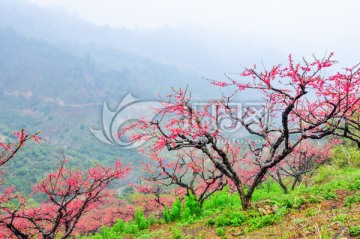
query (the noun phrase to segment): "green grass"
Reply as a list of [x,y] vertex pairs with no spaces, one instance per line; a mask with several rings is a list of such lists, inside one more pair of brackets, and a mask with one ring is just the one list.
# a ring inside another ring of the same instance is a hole
[[[118,221],[115,225],[109,228],[102,228],[100,232],[94,235],[83,236],[82,238],[98,239],[113,238],[151,238],[156,235],[160,238],[186,238],[183,232],[189,228],[198,227],[204,227],[212,229],[215,236],[223,236],[228,232],[228,227],[233,228],[243,228],[244,233],[248,233],[282,222],[285,217],[291,213],[295,213],[306,205],[315,205],[327,200],[338,200],[337,190],[353,191],[353,195],[344,198],[344,207],[350,207],[354,204],[360,202],[360,195],[357,194],[360,187],[360,169],[356,168],[348,168],[342,169],[326,166],[319,169],[318,174],[312,179],[312,184],[307,187],[302,184],[293,191],[288,194],[284,194],[279,186],[274,182],[268,181],[255,191],[253,201],[254,209],[247,211],[241,210],[241,203],[236,193],[230,193],[228,188],[214,194],[204,203],[201,211],[192,197],[186,198],[184,203],[177,202],[165,213],[165,219],[158,220],[146,218],[141,210],[136,211],[134,220],[129,222]],[[304,217],[315,217],[321,214],[321,210],[312,207],[308,207],[304,213]],[[332,221],[335,223],[342,223],[348,219],[347,214],[341,214],[333,216]],[[333,234],[320,226],[316,230],[321,234],[323,238],[328,238]],[[357,226],[349,227],[349,235],[356,235],[360,233],[360,228]],[[162,229],[157,231],[151,231],[151,224],[160,225]],[[295,224],[301,225],[306,220],[298,219]],[[162,230],[171,231],[168,235]],[[314,229],[314,226],[310,226],[309,229]]]
[[355,236],[353,237],[360,235],[360,225],[358,226],[356,226],[350,227],[349,232],[350,236]]

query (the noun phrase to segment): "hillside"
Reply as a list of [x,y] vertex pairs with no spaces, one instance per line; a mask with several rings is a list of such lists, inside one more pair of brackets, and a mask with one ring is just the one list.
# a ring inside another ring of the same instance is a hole
[[[11,132],[24,128],[31,132],[41,131],[42,137],[48,140],[36,149],[25,149],[24,154],[20,156],[22,160],[37,166],[33,175],[21,164],[9,164],[10,174],[7,183],[14,184],[24,192],[29,192],[31,185],[24,185],[16,179],[19,174],[26,180],[34,184],[48,169],[53,168],[53,163],[62,148],[68,156],[73,155],[74,165],[83,169],[96,162],[110,163],[117,158],[122,158],[127,162],[137,163],[141,158],[135,150],[125,150],[105,144],[94,137],[89,128],[101,129],[103,108],[105,101],[109,104],[110,110],[115,110],[123,98],[130,93],[140,100],[158,100],[158,93],[165,95],[173,88],[190,86],[194,98],[202,102],[206,99],[220,95],[217,89],[203,86],[211,84],[200,76],[212,77],[205,69],[220,69],[221,65],[216,58],[216,47],[200,44],[193,34],[184,34],[175,29],[164,29],[152,32],[141,32],[125,30],[117,30],[91,25],[59,9],[44,9],[20,0],[11,1],[1,0],[0,5],[0,97],[1,103],[0,108],[0,137],[10,136]],[[31,151],[45,151],[41,154],[36,154]],[[246,95],[242,98],[248,100],[250,96]],[[195,59],[183,58],[190,55]],[[194,71],[194,68],[204,69],[200,71]]]
[[[135,151],[125,150],[107,145],[96,139],[90,132],[90,128],[101,128],[102,107],[105,102],[109,103],[111,109],[116,108],[123,97],[130,93],[136,96],[141,100],[152,99],[157,99],[157,92],[165,92],[172,86],[186,86],[182,79],[191,79],[197,76],[178,71],[175,67],[161,64],[132,54],[119,51],[111,51],[104,48],[91,48],[94,54],[84,48],[78,47],[78,53],[72,53],[62,47],[50,44],[43,40],[26,37],[8,28],[2,28],[0,32],[0,99],[2,103],[0,107],[0,135],[5,136],[10,136],[12,132],[25,127],[30,132],[41,130],[42,137],[48,140],[36,150],[47,151],[43,154],[31,157],[28,150],[23,154],[22,159],[40,165],[35,168],[35,174],[22,173],[28,171],[23,164],[17,165],[10,163],[11,175],[21,175],[30,182],[34,182],[43,176],[45,171],[52,167],[52,160],[57,160],[54,156],[64,149],[66,154],[76,155],[75,165],[84,168],[92,162],[102,162],[106,164],[121,156],[127,162],[137,162],[140,158]],[[28,191],[31,185],[14,184]],[[16,181],[9,179],[8,184]],[[40,164],[36,162],[45,162]]]
[[[239,200],[236,193],[232,194],[225,190],[212,196],[204,205],[202,215],[187,215],[188,206],[181,209],[181,219],[174,223],[166,223],[163,219],[159,220],[149,219],[137,219],[133,222],[124,223],[120,221],[110,228],[103,228],[100,233],[93,236],[84,236],[83,239],[136,238],[171,238],[175,239],[186,238],[204,238],[208,239],[217,238],[254,238],[258,239],[265,238],[285,238],[289,239],[308,238],[360,238],[360,170],[356,168],[341,169],[331,166],[325,166],[319,170],[314,178],[297,188],[289,194],[284,194],[276,183],[269,181],[260,187],[254,196],[253,210],[244,212],[241,208]],[[139,223],[144,223],[143,220],[150,225],[144,230],[139,229]]]

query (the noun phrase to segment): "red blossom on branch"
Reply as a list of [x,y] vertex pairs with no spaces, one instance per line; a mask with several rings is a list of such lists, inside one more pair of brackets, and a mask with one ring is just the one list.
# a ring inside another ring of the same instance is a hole
[[[213,82],[216,85],[229,87],[234,86],[240,90],[240,94],[244,91],[250,92],[255,91],[260,93],[265,101],[264,110],[257,119],[250,117],[255,111],[250,107],[245,107],[243,115],[238,115],[231,106],[235,95],[210,102],[199,109],[190,104],[191,94],[186,90],[179,90],[170,95],[167,102],[163,104],[162,108],[155,110],[159,117],[150,121],[141,121],[133,123],[121,134],[130,134],[132,139],[146,139],[151,145],[155,151],[183,151],[193,149],[204,155],[213,165],[220,172],[230,181],[239,195],[244,209],[248,209],[251,205],[252,194],[257,186],[265,179],[268,172],[286,159],[306,140],[318,140],[332,135],[346,137],[360,144],[359,135],[352,129],[360,129],[359,121],[353,117],[360,110],[360,70],[359,66],[348,68],[341,72],[326,76],[323,71],[334,66],[333,53],[322,59],[315,58],[311,63],[305,60],[300,63],[294,63],[293,57],[289,56],[289,64],[285,67],[277,64],[269,70],[259,71],[255,68],[246,68],[242,74],[240,80],[230,79],[226,84]],[[219,131],[221,119],[229,115],[235,125],[239,124],[250,134],[254,137],[263,141],[259,144],[250,144],[238,151],[247,153],[242,157],[235,157],[229,150],[229,143],[221,144],[226,137]],[[178,165],[173,163],[167,166],[173,169]],[[240,167],[245,164],[250,167]],[[214,105],[215,109],[211,110]]]
[[0,147],[3,149],[0,155],[0,166],[4,165],[12,158],[13,158],[20,148],[24,146],[25,142],[32,139],[33,140],[38,143],[41,143],[42,139],[38,136],[40,132],[38,132],[34,134],[27,134],[25,129],[20,130],[22,131],[18,131],[13,133],[17,138],[17,142],[8,143],[2,142],[0,142]]
[[79,170],[73,170],[66,167],[66,162],[65,157],[61,162],[59,168],[54,172],[47,175],[45,179],[38,183],[34,188],[34,193],[39,193],[44,195],[47,199],[36,207],[27,207],[24,200],[18,200],[17,206],[4,207],[1,212],[0,225],[4,228],[6,228],[19,238],[26,238],[41,234],[43,238],[54,238],[59,235],[61,239],[71,236],[76,226],[82,217],[94,210],[99,210],[99,206],[101,207],[107,198],[113,196],[106,188],[113,180],[125,177],[132,168],[123,165],[119,160],[114,167],[105,167],[98,165],[84,173]]
[[294,190],[295,186],[302,181],[303,177],[311,177],[315,170],[329,159],[331,151],[330,151],[333,146],[341,143],[341,140],[333,140],[329,142],[327,141],[321,143],[319,142],[315,142],[311,140],[307,140],[300,143],[286,159],[281,162],[273,168],[269,170],[269,173],[274,180],[278,182],[283,189],[285,193],[288,193],[288,188],[284,182],[284,178],[293,178],[293,181],[290,187],[291,190]]

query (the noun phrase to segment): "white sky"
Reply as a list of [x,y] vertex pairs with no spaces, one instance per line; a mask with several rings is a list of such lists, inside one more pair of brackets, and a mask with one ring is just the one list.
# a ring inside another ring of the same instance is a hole
[[245,1],[241,0],[203,0],[28,0],[28,1],[37,3],[42,6],[53,5],[59,5],[63,6],[71,12],[78,14],[78,16],[91,22],[102,25],[108,24],[113,27],[127,27],[156,28],[166,25],[176,25],[185,22],[191,22],[211,28],[244,31],[252,31],[256,30],[263,31],[270,33],[282,34],[286,31],[295,32],[309,31],[313,33],[320,31],[330,32],[334,29],[342,29],[340,28],[358,30],[353,28],[359,23],[360,17],[360,3],[356,0],[303,0],[299,1],[287,0],[249,0]]
[[293,51],[295,47],[312,46],[306,51],[311,51],[320,47],[326,50],[337,50],[348,54],[360,51],[359,41],[360,37],[359,25],[360,21],[360,1],[356,0],[261,0],[159,0],[26,0],[44,6],[53,5],[64,6],[67,10],[81,18],[97,25],[106,25],[116,28],[120,27],[133,28],[158,28],[164,26],[174,26],[193,23],[212,29],[228,30],[241,33],[250,33],[261,37],[267,36],[278,45],[283,44],[287,51]]

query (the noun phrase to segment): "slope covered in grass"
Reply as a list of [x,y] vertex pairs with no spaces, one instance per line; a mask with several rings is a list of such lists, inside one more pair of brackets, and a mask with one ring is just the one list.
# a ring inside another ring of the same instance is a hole
[[103,228],[98,234],[83,236],[82,238],[100,239],[104,238],[343,238],[360,238],[360,168],[349,168],[342,169],[328,166],[321,167],[315,177],[308,181],[304,181],[301,185],[289,194],[284,194],[276,183],[268,180],[254,194],[253,209],[245,212],[241,208],[240,201],[236,193],[232,193],[227,189],[217,193],[205,202],[201,213],[191,202],[191,198],[187,198],[179,207],[174,207],[169,210],[168,218],[155,219],[154,216],[144,217],[140,208],[133,221],[129,222],[118,221],[113,227]]

